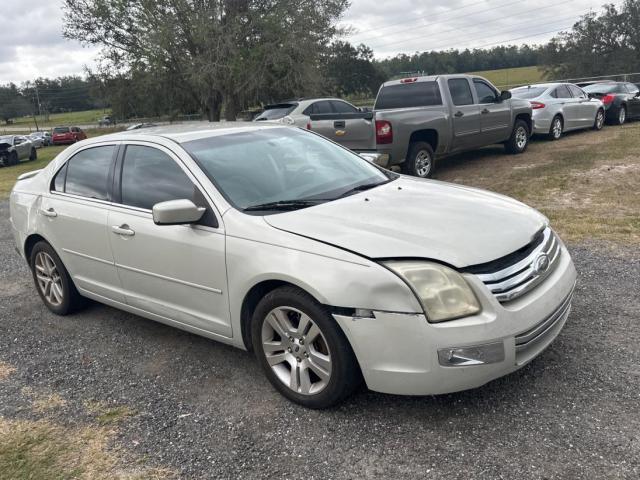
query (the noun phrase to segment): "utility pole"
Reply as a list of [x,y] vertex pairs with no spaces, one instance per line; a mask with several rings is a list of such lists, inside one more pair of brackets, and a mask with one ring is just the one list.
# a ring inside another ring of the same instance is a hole
[[35,84],[35,89],[37,100],[38,111],[38,115],[40,115],[41,114],[40,109],[40,103],[39,94],[38,90],[37,81],[33,84]]

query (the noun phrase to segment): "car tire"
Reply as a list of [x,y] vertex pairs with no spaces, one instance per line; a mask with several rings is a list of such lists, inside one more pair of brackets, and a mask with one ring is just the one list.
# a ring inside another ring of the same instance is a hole
[[528,148],[530,134],[528,124],[523,120],[516,120],[511,136],[505,144],[505,147],[508,153],[517,154],[523,153]]
[[35,148],[32,148],[31,151],[29,158],[30,161],[34,161],[37,160],[37,152]]
[[594,122],[593,129],[597,131],[601,131],[604,126],[605,122],[605,113],[603,109],[598,109]]
[[8,162],[8,166],[14,166],[18,164],[19,163],[19,159],[17,154],[14,150],[9,156]]
[[326,306],[322,305],[307,293],[293,286],[284,286],[271,291],[258,304],[252,316],[251,329],[252,346],[258,361],[266,376],[275,389],[291,401],[309,408],[322,409],[336,405],[355,391],[363,383],[358,363],[349,342]]
[[621,105],[618,112],[615,123],[617,125],[622,125],[626,122],[627,116],[627,110],[625,105]]
[[63,316],[74,312],[83,307],[86,303],[85,299],[80,295],[62,261],[53,248],[46,241],[40,241],[33,247],[30,257],[30,264],[36,289],[46,307],[55,314]]
[[560,115],[556,115],[553,119],[551,123],[550,129],[548,135],[548,139],[552,141],[557,141],[562,137],[563,133],[563,120]]
[[436,166],[434,151],[430,144],[426,142],[414,142],[410,144],[409,153],[406,160],[402,165],[403,173],[421,178],[431,178]]

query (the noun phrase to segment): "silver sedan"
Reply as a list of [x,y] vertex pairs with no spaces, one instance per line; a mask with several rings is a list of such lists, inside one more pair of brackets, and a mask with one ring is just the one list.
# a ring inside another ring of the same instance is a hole
[[604,124],[605,116],[604,106],[600,100],[590,98],[582,89],[575,85],[567,83],[545,83],[516,88],[511,90],[513,97],[525,99],[530,101],[533,109],[534,133],[548,136],[552,140],[558,140],[564,132],[582,129],[592,128],[596,130],[601,130]]

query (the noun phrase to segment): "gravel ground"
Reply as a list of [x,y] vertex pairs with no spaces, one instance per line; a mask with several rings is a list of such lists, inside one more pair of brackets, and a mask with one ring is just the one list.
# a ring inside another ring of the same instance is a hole
[[294,478],[317,479],[342,478],[638,478],[640,474],[640,256],[637,248],[613,250],[604,245],[572,245],[571,250],[580,274],[571,317],[558,339],[543,355],[522,370],[473,391],[435,397],[398,397],[363,391],[338,408],[328,411],[309,411],[287,402],[269,386],[250,354],[98,304],[74,316],[58,318],[48,312],[35,293],[28,270],[15,252],[9,230],[7,202],[0,202],[0,360],[17,370],[0,384],[0,415],[13,420],[36,417],[24,392],[58,393],[67,403],[49,414],[54,421],[67,425],[88,424],[96,420],[86,408],[87,401],[127,406],[135,413],[120,423],[115,443],[136,460],[176,471],[181,478]]

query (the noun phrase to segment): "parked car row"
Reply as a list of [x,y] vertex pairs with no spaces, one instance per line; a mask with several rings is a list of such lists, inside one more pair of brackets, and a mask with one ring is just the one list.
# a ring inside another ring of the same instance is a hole
[[17,165],[20,161],[25,160],[33,161],[37,159],[37,154],[36,147],[28,137],[19,135],[0,136],[0,165],[5,167],[10,166]]
[[404,173],[425,178],[433,174],[436,161],[449,155],[493,144],[504,144],[508,153],[517,154],[525,152],[532,134],[544,135],[556,141],[566,132],[590,128],[601,130],[605,123],[622,124],[628,119],[640,117],[640,93],[637,85],[624,82],[597,82],[582,88],[570,83],[548,83],[532,85],[501,92],[484,78],[470,75],[440,75],[408,78],[386,82],[380,88],[372,111],[364,110],[338,98],[301,99],[267,106],[254,121],[276,121],[313,130],[387,168],[398,165]]

